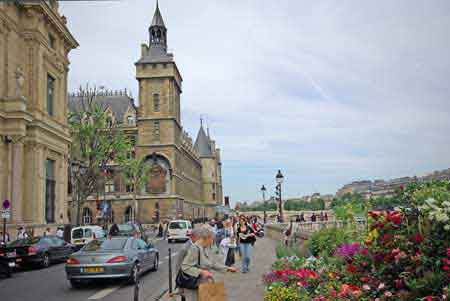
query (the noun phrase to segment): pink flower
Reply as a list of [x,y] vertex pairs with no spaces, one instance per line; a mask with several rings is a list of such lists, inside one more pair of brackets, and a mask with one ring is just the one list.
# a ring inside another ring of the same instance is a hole
[[386,291],[384,294],[385,297],[391,297],[393,295],[390,291]]
[[380,288],[380,290],[384,288],[385,286],[385,284],[384,283],[380,283],[378,287],[379,290]]
[[370,290],[370,286],[366,284],[365,283],[362,287],[364,290],[369,291]]

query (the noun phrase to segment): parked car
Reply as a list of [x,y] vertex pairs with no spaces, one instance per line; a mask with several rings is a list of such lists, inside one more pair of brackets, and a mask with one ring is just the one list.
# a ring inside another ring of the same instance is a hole
[[181,240],[185,241],[189,240],[192,230],[192,226],[189,220],[175,220],[169,222],[168,229],[167,238],[168,236],[168,242],[171,243],[172,241],[176,241]]
[[68,259],[65,267],[67,278],[70,282],[72,287],[76,288],[80,286],[83,280],[88,280],[106,278],[126,278],[132,283],[136,282],[139,274],[149,270],[157,270],[159,263],[159,252],[152,244],[148,244],[139,238],[133,237],[113,237],[99,240],[94,240],[89,243],[79,251],[75,253]]
[[74,251],[74,246],[66,242],[57,236],[49,235],[50,236],[34,237],[28,237],[30,238],[16,240],[8,244],[2,251],[7,254],[15,254],[15,263],[18,265],[38,265],[45,268],[49,266],[52,262],[63,261],[67,259]]
[[117,236],[132,236],[137,237],[141,239],[146,242],[149,242],[149,238],[146,234],[145,231],[141,225],[141,224],[134,222],[129,222],[125,224],[119,224],[117,225],[119,230],[119,232]]
[[0,249],[0,275],[5,275],[8,279],[11,275],[12,269],[15,267],[16,253],[15,251],[6,251],[6,249],[2,246]]
[[103,229],[99,226],[93,225],[95,226],[84,226],[76,227],[71,230],[71,242],[76,248],[78,250],[86,244],[95,239],[97,239],[104,238],[106,235]]

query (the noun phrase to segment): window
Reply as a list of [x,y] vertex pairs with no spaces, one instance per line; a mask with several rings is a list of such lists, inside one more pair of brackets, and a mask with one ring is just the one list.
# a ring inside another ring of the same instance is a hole
[[55,39],[49,32],[48,37],[48,47],[52,48],[50,49],[55,49]]
[[133,126],[135,125],[135,121],[134,116],[127,116],[127,122],[128,126]]
[[54,112],[54,100],[55,80],[51,75],[47,74],[47,113],[51,116],[53,116]]
[[85,224],[91,224],[92,222],[92,214],[90,209],[88,208],[84,208],[83,210],[82,219],[82,223]]
[[45,198],[45,217],[47,223],[53,223],[55,220],[55,183],[56,185],[55,176],[55,160],[46,159],[46,175]]
[[153,138],[155,141],[159,141],[160,137],[160,122],[158,121],[154,121],[153,124]]
[[107,193],[111,193],[115,191],[115,188],[113,179],[106,179],[105,184],[105,192]]
[[160,110],[160,99],[159,94],[155,93],[154,95],[153,93],[153,102],[154,112],[159,112]]

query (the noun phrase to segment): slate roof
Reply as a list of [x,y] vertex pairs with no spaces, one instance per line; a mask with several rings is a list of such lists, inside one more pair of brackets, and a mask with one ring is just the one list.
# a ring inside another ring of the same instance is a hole
[[[136,108],[134,105],[134,100],[129,96],[125,94],[121,94],[117,95],[100,95],[94,100],[97,102],[106,110],[108,107],[111,108],[117,122],[122,123],[125,114],[129,106],[133,105],[136,110]],[[69,110],[73,111],[79,106],[80,98],[79,96],[73,94],[69,94],[68,98],[68,102]]]
[[165,27],[165,26],[161,13],[159,9],[158,1],[157,0],[155,12],[152,21],[151,26],[154,26]]
[[213,155],[211,148],[210,140],[206,134],[203,128],[203,126],[201,126],[197,135],[196,141],[195,142],[194,147],[197,151],[198,152],[200,157],[212,157]]

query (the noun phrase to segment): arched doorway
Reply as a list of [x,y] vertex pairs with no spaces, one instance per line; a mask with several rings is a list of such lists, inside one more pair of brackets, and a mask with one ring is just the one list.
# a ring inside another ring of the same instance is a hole
[[83,207],[82,220],[82,224],[91,224],[92,222],[92,213],[90,209],[86,207],[84,209]]

